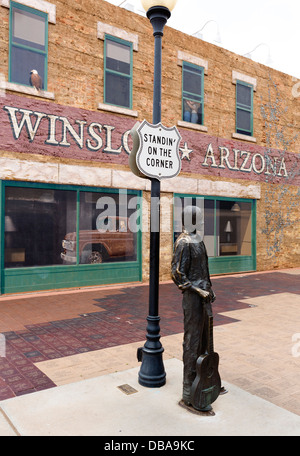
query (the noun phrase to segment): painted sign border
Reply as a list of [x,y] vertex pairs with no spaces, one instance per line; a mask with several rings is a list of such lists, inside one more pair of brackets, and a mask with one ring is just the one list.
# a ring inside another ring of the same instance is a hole
[[[138,168],[142,174],[150,178],[154,178],[158,180],[174,178],[180,173],[181,169],[182,162],[179,153],[179,145],[182,138],[181,137],[176,126],[170,127],[165,127],[161,122],[157,124],[151,124],[147,121],[145,119],[137,129],[137,132],[139,136],[140,142],[140,146],[137,152],[136,157],[136,161]],[[175,150],[179,165],[177,171],[173,174],[169,176],[160,176],[146,172],[142,167],[140,163],[140,158],[144,145],[143,134],[142,136],[141,131],[146,124],[149,128],[157,129],[162,128],[163,130],[168,132],[175,131],[178,138],[177,145]]]

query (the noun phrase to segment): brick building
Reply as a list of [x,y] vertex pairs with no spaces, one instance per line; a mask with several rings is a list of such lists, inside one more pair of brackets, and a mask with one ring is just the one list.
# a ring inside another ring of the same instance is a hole
[[[96,285],[110,283],[144,281],[148,280],[150,182],[133,174],[128,164],[132,143],[130,131],[137,121],[152,120],[153,68],[153,45],[152,28],[148,19],[100,0],[52,0],[23,0],[19,2],[1,0],[0,19],[0,96],[0,217],[1,238],[0,257],[1,293]],[[163,41],[162,122],[165,126],[176,125],[180,133],[181,173],[175,178],[161,181],[161,280],[168,280],[174,240],[178,231],[178,209],[188,200],[204,209],[204,236],[212,274],[291,267],[299,266],[300,118],[298,80],[211,44],[166,27]],[[108,218],[104,216],[109,206],[118,218],[106,241]],[[30,73],[35,68],[43,80],[41,91],[30,85]],[[121,217],[129,226],[121,235]],[[130,219],[135,221],[139,229],[130,228]]]

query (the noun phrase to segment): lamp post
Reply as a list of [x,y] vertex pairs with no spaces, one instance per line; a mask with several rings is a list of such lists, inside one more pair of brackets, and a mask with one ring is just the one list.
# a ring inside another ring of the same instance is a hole
[[[163,364],[162,355],[164,350],[160,341],[159,311],[159,265],[160,243],[160,181],[155,178],[151,178],[151,213],[150,236],[150,257],[149,261],[150,265],[149,292],[149,314],[147,318],[147,332],[145,345],[138,350],[138,359],[142,362],[139,374],[139,382],[142,386],[149,387],[160,387],[164,385],[166,381],[166,375]],[[154,76],[153,99],[153,124],[155,125],[161,122],[161,97],[162,39],[164,27],[171,15],[171,11],[178,0],[140,0],[153,27],[154,45]]]

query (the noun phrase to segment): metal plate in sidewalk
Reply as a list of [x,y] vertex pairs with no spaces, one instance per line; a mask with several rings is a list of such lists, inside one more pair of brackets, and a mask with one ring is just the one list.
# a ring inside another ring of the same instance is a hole
[[130,395],[138,392],[138,391],[129,385],[128,384],[124,384],[117,387],[124,393],[128,395]]

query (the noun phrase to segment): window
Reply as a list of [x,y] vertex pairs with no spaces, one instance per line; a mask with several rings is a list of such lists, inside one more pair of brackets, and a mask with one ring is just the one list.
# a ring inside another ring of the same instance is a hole
[[105,63],[104,74],[105,72],[104,81],[104,103],[131,109],[132,105],[132,43],[107,35],[105,37],[105,58],[104,56]]
[[141,202],[138,192],[131,191],[109,192],[59,189],[48,188],[44,184],[43,188],[11,186],[7,185],[5,192],[5,230],[4,243],[5,253],[5,268],[22,268],[26,267],[110,263],[120,262],[137,261],[138,237],[141,229],[139,208]]
[[0,181],[0,191],[1,195],[0,204],[3,215],[1,222],[2,232],[0,271],[0,293],[6,293],[99,285],[103,284],[140,281],[142,277],[142,260],[141,249],[142,231],[141,192],[133,190],[102,189],[100,188],[12,181]]
[[245,82],[240,81],[236,81],[236,133],[252,136],[253,134],[253,86]]
[[206,196],[174,194],[174,242],[181,233],[183,228],[182,217],[182,212],[184,207],[192,205],[199,207],[204,215],[204,224],[197,227],[206,247],[209,260],[210,272],[212,274],[247,271],[252,271],[256,269],[256,209],[255,200],[247,199]]
[[11,2],[10,13],[10,49],[9,72],[9,82],[30,86],[30,73],[33,69],[37,70],[43,81],[43,90],[47,90],[47,59],[48,37],[48,14],[44,12],[17,3]]
[[184,207],[188,205],[195,205],[199,207],[204,214],[203,238],[207,251],[209,257],[217,257],[227,255],[251,255],[251,201],[222,199],[215,198],[191,197],[175,197],[175,204],[176,208],[175,215],[175,240],[182,230],[181,212]]
[[183,70],[182,83],[182,119],[187,122],[203,125],[203,90],[204,72],[204,68],[187,62],[183,62],[182,66]]
[[[126,193],[104,193],[80,192],[79,238],[79,260],[80,264],[88,264],[119,261],[137,261],[137,225],[132,226],[132,220],[135,220],[135,212],[139,201],[135,195],[130,195]],[[128,209],[133,206],[135,209]]]
[[61,251],[62,253],[62,241],[67,233],[72,233],[76,232],[76,192],[64,190],[56,190],[44,188],[35,188],[7,187],[5,195],[5,268],[12,268],[38,266],[57,265],[62,264]]

